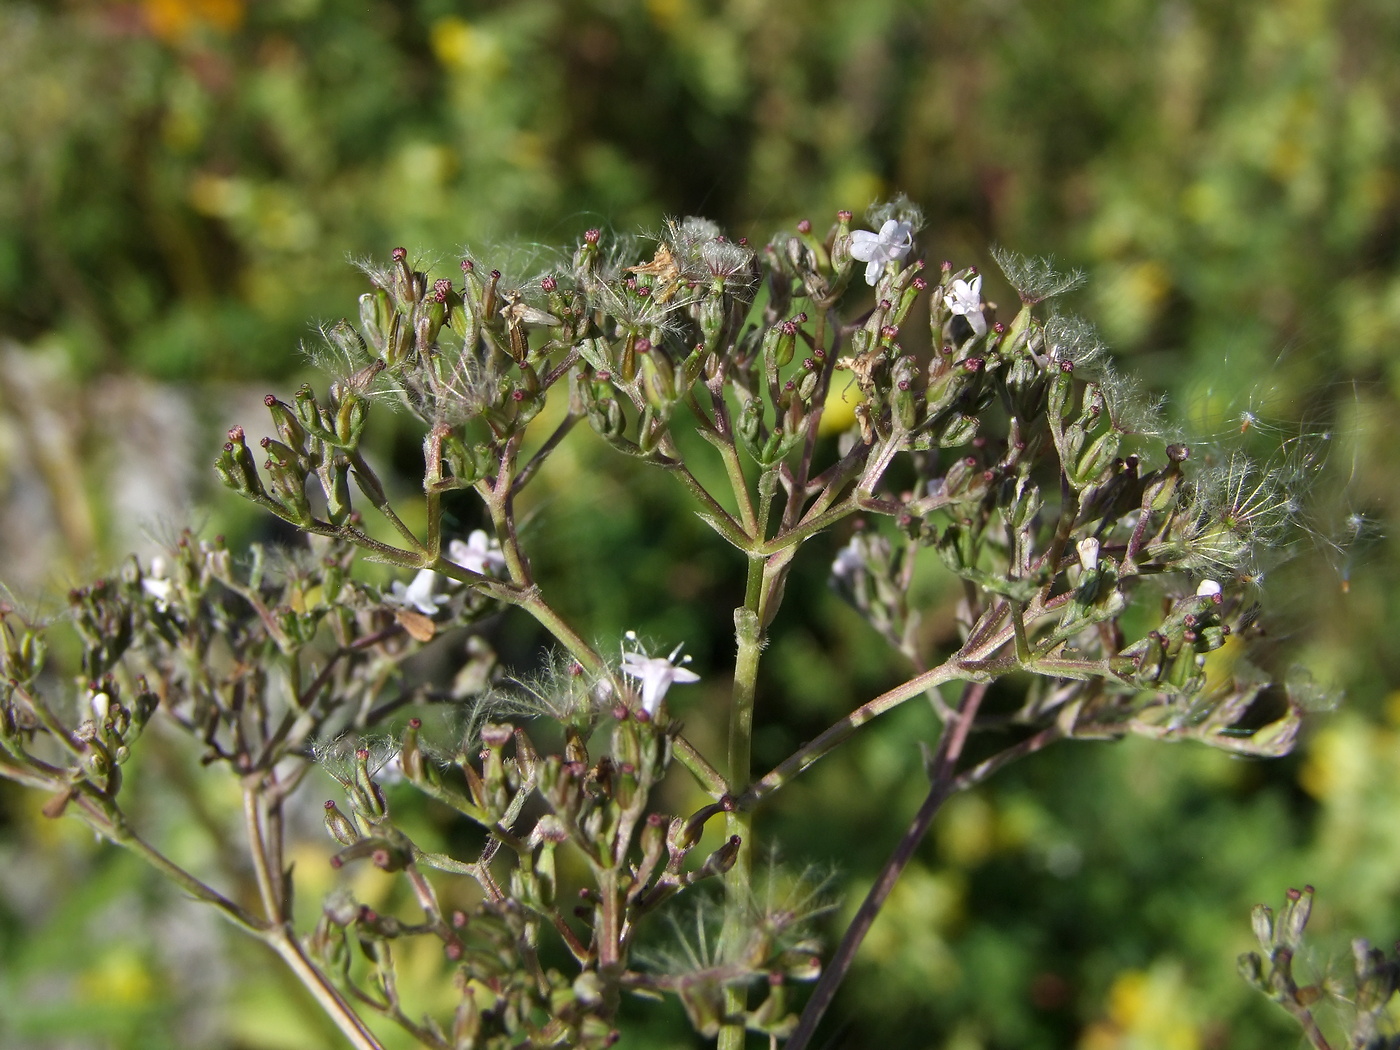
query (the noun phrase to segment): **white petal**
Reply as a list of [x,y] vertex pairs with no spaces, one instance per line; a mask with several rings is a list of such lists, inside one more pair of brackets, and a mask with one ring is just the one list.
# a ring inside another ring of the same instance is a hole
[[872,258],[869,262],[866,269],[865,276],[868,285],[873,286],[877,283],[884,268],[884,263],[883,259],[877,258]]
[[859,261],[867,262],[871,260],[880,247],[880,238],[872,232],[861,230],[851,232],[850,253],[853,258]]

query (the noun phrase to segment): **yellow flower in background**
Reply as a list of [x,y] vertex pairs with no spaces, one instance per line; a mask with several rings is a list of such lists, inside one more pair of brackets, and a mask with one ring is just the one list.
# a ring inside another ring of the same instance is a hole
[[475,35],[471,25],[461,18],[450,16],[436,20],[431,27],[430,40],[434,54],[443,65],[452,68],[465,68],[470,64],[475,46]]
[[1201,1050],[1200,1036],[1187,1008],[1191,993],[1177,964],[1168,962],[1154,964],[1150,970],[1129,970],[1119,975],[1109,990],[1107,997],[1107,1017],[1087,1027],[1078,1044],[1079,1050]]
[[222,33],[232,32],[242,24],[245,11],[244,0],[143,0],[142,13],[152,35],[168,43],[179,41],[199,27],[206,26]]
[[856,424],[855,408],[863,399],[856,385],[854,374],[847,372],[838,372],[833,376],[824,405],[818,430],[821,436],[829,436],[842,433]]

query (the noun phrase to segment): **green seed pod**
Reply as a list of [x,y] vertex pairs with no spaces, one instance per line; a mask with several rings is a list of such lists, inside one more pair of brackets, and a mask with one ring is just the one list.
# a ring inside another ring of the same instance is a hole
[[338,457],[333,464],[325,465],[320,474],[327,501],[327,514],[331,523],[338,526],[345,523],[353,511],[350,494],[349,477],[350,463],[342,457]]
[[664,415],[669,413],[678,396],[673,368],[667,356],[660,348],[652,347],[648,342],[649,352],[640,354],[643,386],[643,391],[649,404],[659,413]]
[[937,434],[937,442],[940,447],[947,448],[957,447],[968,444],[975,436],[980,424],[977,416],[965,415],[957,415],[948,421]]
[[360,841],[361,835],[351,819],[340,811],[333,800],[328,800],[324,805],[326,829],[332,838],[343,846],[351,846]]
[[381,356],[387,343],[392,306],[388,295],[382,288],[359,296],[359,313],[361,329],[371,348],[371,352],[376,356]]
[[353,391],[345,391],[336,409],[335,422],[335,439],[342,448],[352,449],[358,446],[359,440],[367,419],[368,405],[366,401]]
[[1080,488],[1091,485],[1103,483],[1112,469],[1114,460],[1121,444],[1121,435],[1115,428],[1111,428],[1091,443],[1089,447],[1080,458],[1071,478]]
[[917,387],[918,371],[916,360],[911,356],[906,355],[896,359],[891,376],[892,387],[890,394],[895,419],[904,431],[913,431],[922,420],[923,405],[921,404]]

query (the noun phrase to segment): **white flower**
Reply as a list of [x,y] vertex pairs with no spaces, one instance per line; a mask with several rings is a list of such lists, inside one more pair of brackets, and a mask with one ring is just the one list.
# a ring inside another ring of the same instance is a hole
[[831,569],[831,574],[836,580],[844,582],[853,578],[866,564],[866,554],[861,536],[857,535],[852,537],[848,544],[841,548],[833,562]]
[[94,691],[89,693],[89,704],[93,712],[96,723],[100,726],[105,723],[110,712],[111,702],[107,693],[99,691]]
[[454,539],[449,543],[448,548],[450,558],[467,570],[482,575],[494,575],[495,571],[505,568],[506,562],[499,543],[494,537],[489,537],[485,531],[478,529],[471,532],[466,542]]
[[945,304],[953,314],[964,316],[971,325],[976,335],[980,336],[986,334],[987,326],[982,311],[980,292],[982,277],[979,273],[970,283],[961,279],[954,280],[950,290],[945,293]]
[[1196,593],[1198,597],[1214,597],[1222,594],[1222,588],[1220,583],[1212,579],[1206,579],[1201,581],[1197,588]]
[[155,578],[146,575],[141,581],[143,590],[155,600],[155,605],[158,611],[163,613],[167,611],[173,587],[172,580]]
[[1100,544],[1096,538],[1088,537],[1077,542],[1077,548],[1081,564],[1085,571],[1092,572],[1097,568],[1099,558]]
[[[622,671],[642,684],[642,706],[649,716],[655,717],[662,701],[670,686],[675,683],[686,684],[700,681],[699,676],[682,665],[690,660],[688,656],[677,662],[684,645],[678,645],[668,657],[650,657],[640,651],[623,651]],[[635,642],[635,632],[628,632],[627,638]]]
[[883,224],[878,234],[863,230],[853,231],[850,236],[850,253],[853,259],[868,263],[864,277],[871,287],[876,284],[887,263],[903,259],[911,249],[913,228],[911,223],[890,219]]
[[437,579],[437,573],[429,569],[422,569],[415,576],[412,582],[406,587],[401,581],[393,581],[390,594],[384,599],[391,604],[414,609],[427,616],[433,616],[441,606],[449,601],[448,596],[435,594]]

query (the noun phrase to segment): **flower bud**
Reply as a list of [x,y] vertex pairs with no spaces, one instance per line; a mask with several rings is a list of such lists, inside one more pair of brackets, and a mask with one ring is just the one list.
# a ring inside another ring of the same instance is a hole
[[225,445],[222,454],[215,464],[215,469],[223,483],[244,495],[254,499],[266,499],[267,495],[257,470],[255,461],[245,442],[243,427],[235,426],[228,433],[229,441]]
[[1111,470],[1121,442],[1121,435],[1117,429],[1111,428],[1092,442],[1081,456],[1070,480],[1080,488],[1103,482],[1107,473]]
[[649,404],[660,414],[668,414],[678,397],[674,370],[668,356],[658,347],[652,347],[649,341],[638,340],[638,351],[644,343],[648,348],[648,352],[639,354],[641,366],[644,393]]
[[344,846],[350,846],[360,841],[361,836],[353,821],[339,810],[334,800],[329,800],[324,804],[325,814],[325,825],[331,837]]

